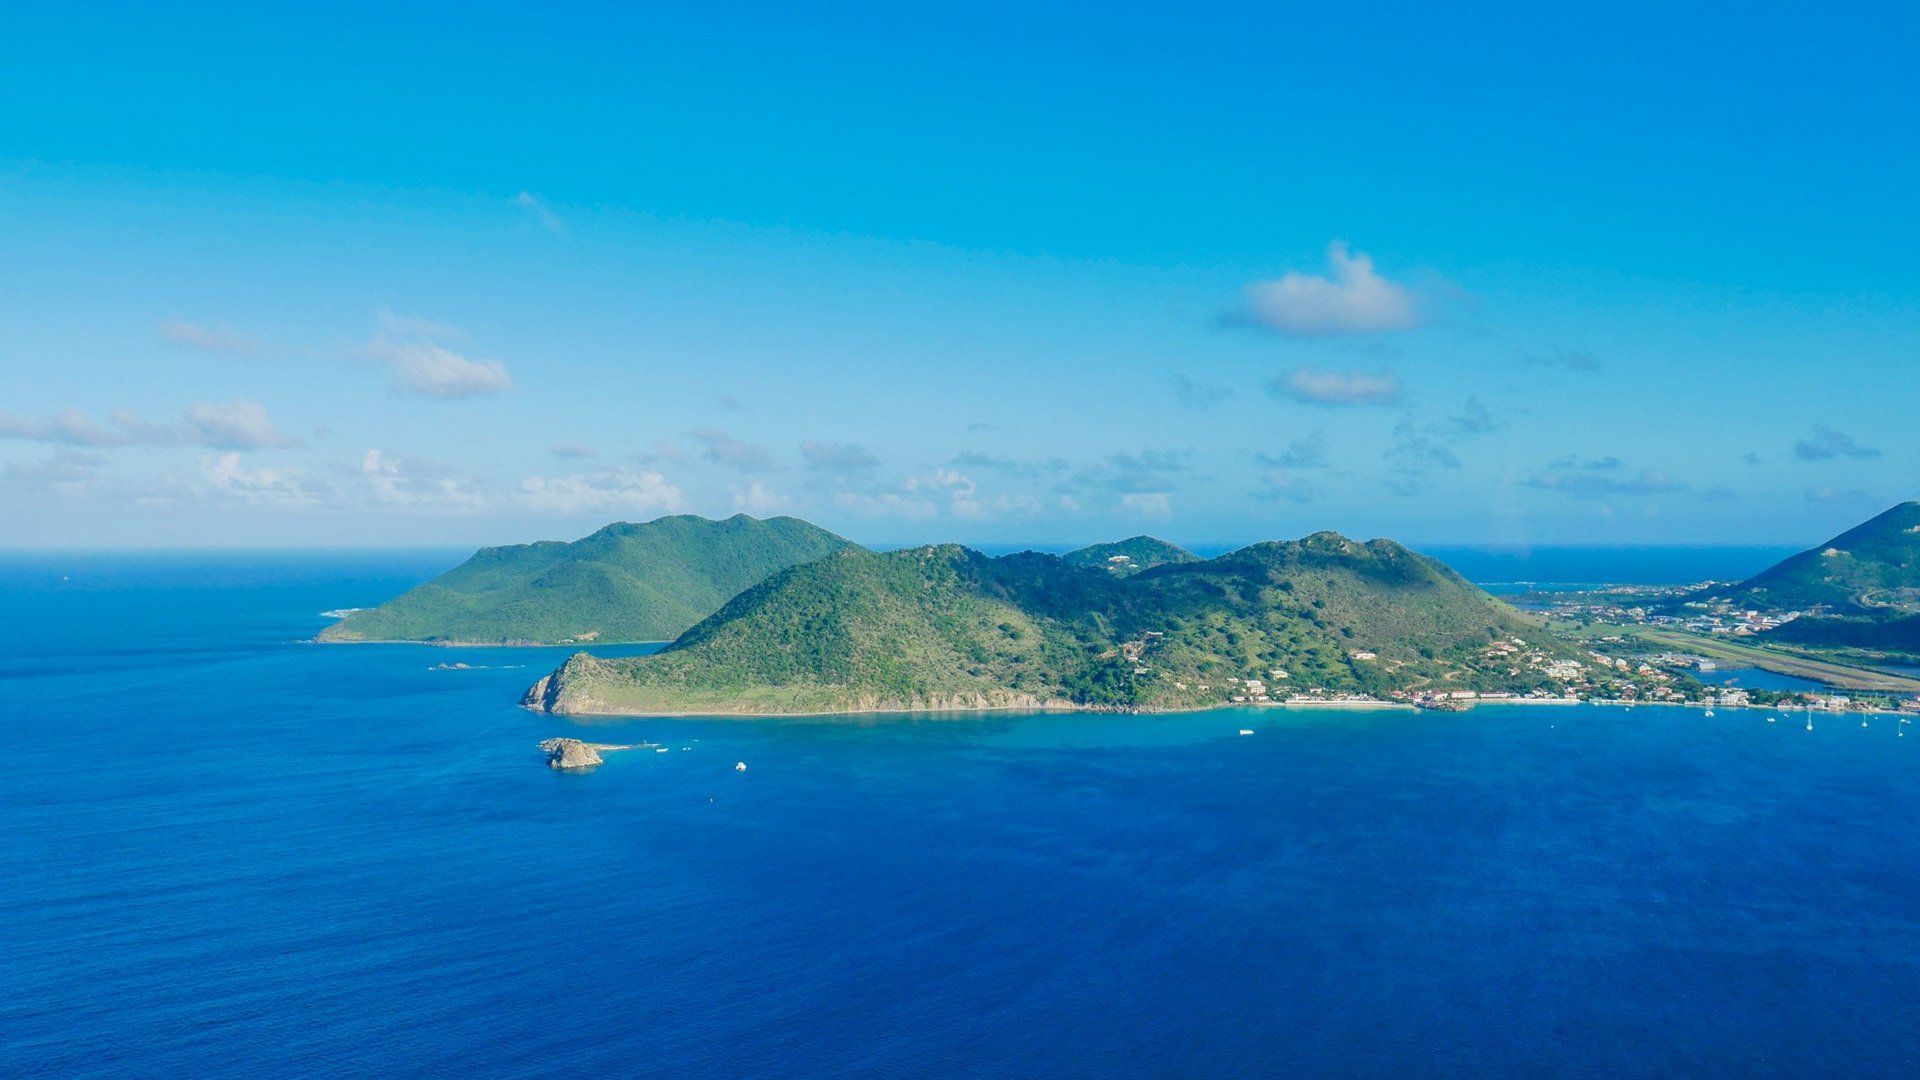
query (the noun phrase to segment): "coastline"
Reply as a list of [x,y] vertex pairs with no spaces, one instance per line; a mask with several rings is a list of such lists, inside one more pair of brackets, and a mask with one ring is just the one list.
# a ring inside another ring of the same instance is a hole
[[492,642],[441,640],[385,639],[358,638],[354,639],[328,639],[317,635],[307,639],[301,639],[301,643],[321,645],[405,645],[456,648],[573,648],[582,650],[605,647],[628,647],[642,645],[669,645],[673,640],[618,640],[583,642],[540,642],[526,641]]
[[1291,708],[1369,711],[1393,710],[1419,712],[1411,703],[1385,701],[1299,701],[1226,703],[1143,709],[1126,709],[1058,703],[1027,705],[988,706],[962,709],[917,709],[879,708],[784,712],[742,710],[551,711],[536,705],[522,704],[528,711],[570,718],[641,719],[715,719],[719,720],[853,718],[880,716],[924,717],[941,716],[963,717],[1013,712],[1061,714],[1180,715],[1254,709],[1284,709]]
[[[1066,713],[1171,716],[1242,710],[1289,709],[1370,712],[1386,711],[1425,712],[1410,703],[1391,701],[1292,701],[1228,703],[1144,709],[1120,709],[1059,703],[1035,706],[1025,705],[992,706],[963,709],[888,709],[884,708],[783,712],[732,710],[565,711],[556,713],[535,705],[522,704],[528,711],[571,719],[603,719],[772,720],[846,718],[850,720],[880,716],[961,718],[1008,713],[1062,714]],[[1635,702],[1611,699],[1531,699],[1519,698],[1466,702],[1466,712],[1481,706],[1516,706],[1632,708],[1732,709],[1797,715],[1809,711],[1802,707],[1780,707],[1759,705],[1720,705],[1702,702]],[[1826,716],[1904,717],[1899,710],[1854,710],[1812,709],[1814,713]]]

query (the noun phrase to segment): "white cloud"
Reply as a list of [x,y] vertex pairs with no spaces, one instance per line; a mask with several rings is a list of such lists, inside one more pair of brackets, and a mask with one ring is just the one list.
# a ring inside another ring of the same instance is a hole
[[11,485],[43,490],[59,497],[70,497],[85,494],[93,485],[97,468],[107,460],[99,455],[84,451],[59,449],[46,459],[26,462],[10,462],[0,470],[0,479]]
[[404,337],[449,340],[460,340],[465,335],[458,327],[420,316],[399,314],[384,308],[377,311],[376,316],[382,331]]
[[658,471],[621,468],[557,477],[530,476],[521,481],[520,500],[534,510],[562,514],[602,511],[641,513],[676,512],[684,508],[683,494]]
[[215,353],[251,353],[260,351],[263,346],[259,340],[225,325],[207,326],[176,318],[166,318],[156,323],[155,331],[163,340],[187,347]]
[[745,488],[730,486],[732,506],[735,511],[761,516],[779,512],[789,504],[786,498],[766,488],[760,480],[752,480]]
[[184,420],[201,444],[219,449],[255,449],[298,445],[298,440],[275,427],[260,402],[243,399],[235,399],[225,403],[198,402],[185,411]]
[[1170,494],[1166,492],[1137,492],[1122,495],[1119,501],[1122,508],[1137,513],[1154,516],[1166,516],[1171,513]]
[[1328,464],[1328,442],[1323,432],[1315,432],[1292,439],[1284,451],[1277,454],[1262,452],[1255,454],[1255,460],[1264,465],[1279,469],[1325,468]]
[[1657,470],[1644,469],[1633,475],[1620,474],[1616,463],[1599,469],[1588,468],[1577,471],[1549,471],[1533,474],[1525,482],[1529,487],[1560,492],[1578,498],[1596,498],[1667,494],[1686,490],[1686,485]]
[[200,446],[223,450],[297,446],[298,440],[274,427],[262,404],[243,398],[223,403],[201,402],[190,406],[176,423],[151,422],[127,410],[116,410],[104,424],[71,407],[41,419],[0,413],[0,437],[68,446],[101,448],[123,446]]
[[970,477],[951,468],[941,467],[927,473],[908,477],[896,486],[858,491],[841,491],[834,496],[838,505],[863,514],[921,520],[935,518],[944,513],[960,518],[979,518],[990,514],[1031,513],[1040,507],[1039,500],[1029,495],[986,495]]
[[378,449],[369,449],[363,457],[360,471],[377,501],[397,506],[434,506],[462,510],[481,510],[490,507],[491,501],[474,480],[460,475],[444,464],[423,458],[401,455],[389,455]]
[[1815,425],[1809,437],[1795,443],[1793,450],[1796,457],[1804,461],[1819,461],[1842,457],[1860,459],[1878,458],[1881,453],[1880,449],[1862,445],[1850,435],[1826,425]]
[[382,336],[368,348],[373,356],[393,365],[399,386],[425,396],[443,399],[457,399],[493,394],[510,388],[512,383],[504,365],[500,361],[471,359],[430,340],[397,342]]
[[1262,477],[1263,486],[1253,493],[1253,497],[1265,500],[1304,503],[1312,502],[1319,497],[1320,492],[1317,486],[1282,468],[1268,469]]
[[908,493],[922,493],[934,496],[945,496],[951,511],[959,516],[968,517],[979,516],[986,509],[979,499],[978,485],[965,475],[948,468],[940,468],[924,476],[909,478],[906,485]]
[[867,516],[898,517],[910,520],[927,520],[938,515],[938,507],[931,500],[910,495],[900,491],[856,492],[839,492],[835,497],[835,502],[844,508]]
[[1323,371],[1303,366],[1269,383],[1269,393],[1276,397],[1320,406],[1384,406],[1398,402],[1401,391],[1399,380],[1389,372],[1343,372]]
[[739,440],[724,430],[705,428],[688,433],[690,437],[705,445],[704,457],[711,462],[728,466],[744,472],[767,472],[779,468],[767,447]]
[[1230,316],[1234,321],[1262,326],[1282,333],[1307,336],[1395,331],[1413,328],[1423,321],[1418,298],[1411,289],[1376,274],[1372,259],[1364,253],[1349,253],[1346,242],[1337,240],[1327,246],[1328,272],[1324,275],[1290,271],[1276,279],[1255,282],[1246,287],[1242,311]]
[[251,506],[270,508],[295,508],[315,505],[321,501],[326,489],[296,470],[263,467],[252,470],[246,467],[240,454],[232,451],[214,456],[201,458],[201,473],[218,496]]
[[685,449],[672,439],[655,439],[650,450],[634,454],[634,459],[643,464],[655,464],[663,462],[677,464],[685,464],[689,459]]
[[547,205],[545,201],[528,191],[522,190],[514,198],[515,204],[531,213],[543,227],[553,232],[565,231],[565,221]]
[[96,447],[122,445],[127,441],[127,432],[108,429],[75,409],[68,408],[50,416],[40,418],[26,417],[8,413],[0,413],[0,438],[45,442],[59,445]]
[[879,459],[869,450],[861,446],[851,444],[804,441],[800,447],[801,453],[810,468],[828,472],[848,473],[870,470],[880,465]]

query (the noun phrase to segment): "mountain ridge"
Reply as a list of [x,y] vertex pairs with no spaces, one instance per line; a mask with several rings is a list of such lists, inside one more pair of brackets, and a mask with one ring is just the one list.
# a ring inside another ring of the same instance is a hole
[[[1493,643],[1524,633],[1545,640],[1546,632],[1435,561],[1385,539],[1361,543],[1327,532],[1297,540],[1260,543],[1213,559],[1163,564],[1122,576],[1035,551],[993,558],[957,544],[881,553],[852,549],[781,571],[736,597],[658,654],[607,660],[577,654],[527,692],[526,705],[560,713],[766,715],[1004,708],[1173,709],[1208,707],[1267,693],[1264,684],[1358,694],[1422,687],[1539,686],[1539,673],[1497,670],[1488,658]],[[1557,657],[1576,655],[1555,643]]]
[[614,522],[576,541],[546,541],[481,549],[460,565],[380,605],[352,613],[320,633],[321,642],[410,641],[473,644],[535,644],[672,640],[743,590],[779,570],[850,546],[852,542],[795,517],[755,518],[740,513],[722,520],[677,514],[642,523]]

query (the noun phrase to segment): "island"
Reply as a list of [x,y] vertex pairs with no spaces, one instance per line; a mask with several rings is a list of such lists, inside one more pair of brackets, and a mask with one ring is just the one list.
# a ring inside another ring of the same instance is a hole
[[566,770],[592,768],[603,763],[602,753],[633,749],[633,745],[595,744],[572,738],[563,737],[547,739],[541,742],[538,747],[547,757],[549,768],[556,770]]
[[457,567],[376,607],[349,610],[317,638],[325,643],[398,641],[449,644],[526,645],[670,641],[721,607],[729,599],[773,573],[850,546],[849,541],[810,523],[789,517],[758,519],[742,514],[718,521],[690,515],[668,516],[644,523],[613,523],[576,542],[547,542],[482,549]]
[[1575,690],[1605,694],[1618,677],[1613,666],[1470,584],[1445,565],[1389,540],[1357,541],[1324,531],[1298,540],[1260,543],[1211,559],[1169,557],[1139,569],[1114,570],[1111,553],[1060,555],[1030,552],[994,557],[951,543],[881,553],[850,547],[777,573],[734,598],[655,655],[609,659],[578,653],[527,691],[527,707],[562,714],[761,716],[1028,709],[1179,710],[1239,704],[1418,703],[1520,697],[1560,700]]

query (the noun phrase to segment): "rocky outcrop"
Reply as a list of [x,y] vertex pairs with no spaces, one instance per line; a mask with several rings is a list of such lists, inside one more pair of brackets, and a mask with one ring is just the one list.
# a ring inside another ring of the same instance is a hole
[[540,742],[539,747],[547,756],[549,767],[556,770],[581,769],[593,767],[604,763],[600,753],[629,749],[627,745],[594,744],[571,738],[553,738]]
[[552,672],[538,680],[523,696],[521,705],[531,710],[559,715],[572,714],[594,714],[602,712],[593,699],[590,689],[601,662],[590,654],[583,652],[575,654]]

